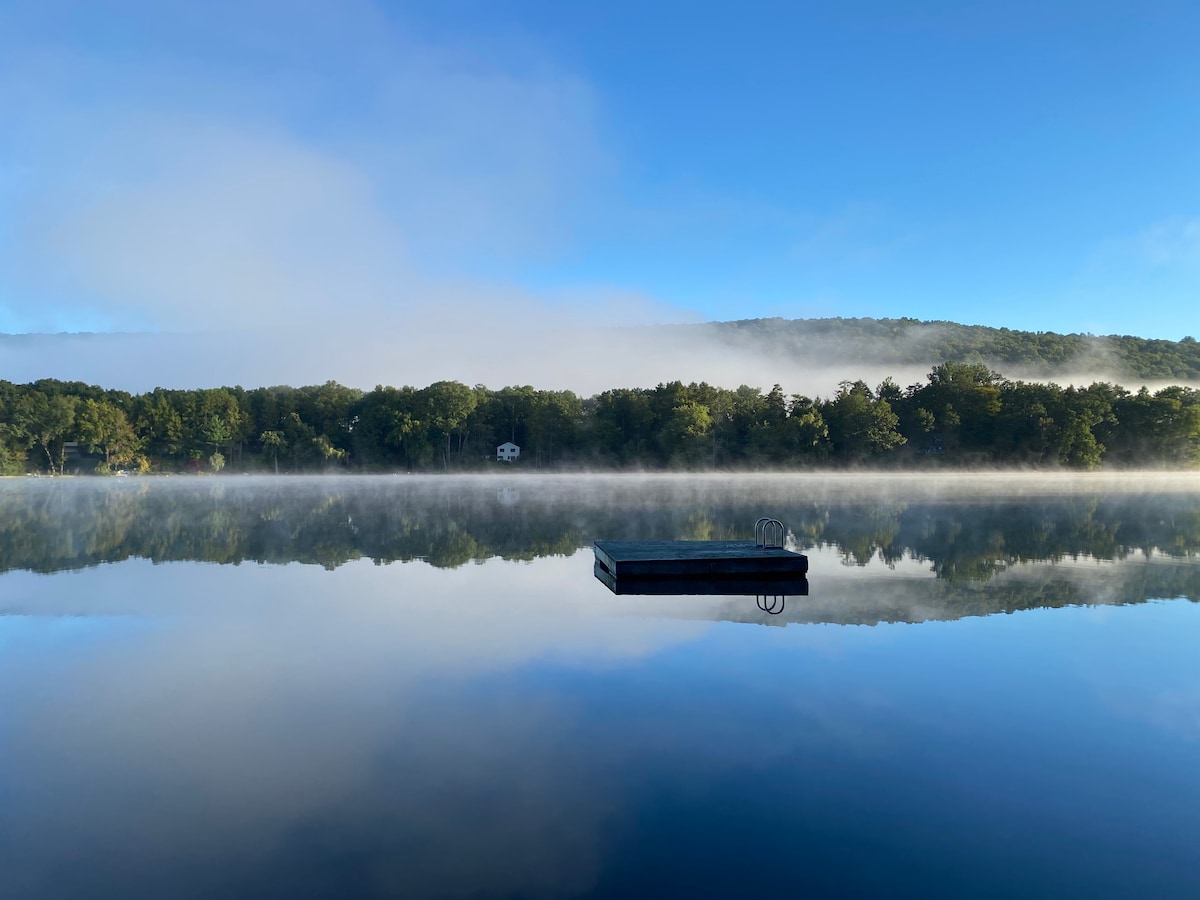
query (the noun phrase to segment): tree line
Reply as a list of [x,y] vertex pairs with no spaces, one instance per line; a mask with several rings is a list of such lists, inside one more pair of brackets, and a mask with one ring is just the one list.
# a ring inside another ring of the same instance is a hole
[[617,388],[586,399],[571,392],[512,385],[497,390],[445,380],[423,388],[379,386],[368,392],[331,382],[312,386],[149,391],[136,395],[84,383],[43,380],[27,384],[0,381],[0,472],[131,471],[218,472],[228,466],[240,471],[473,471],[495,466],[495,446],[510,439],[523,449],[516,466],[535,469],[592,468],[696,471],[863,466],[929,467],[987,465],[1094,469],[1101,466],[1190,468],[1200,463],[1200,391],[1184,386],[1134,392],[1104,381],[1081,387],[1010,380],[978,363],[947,362],[934,367],[925,381],[903,388],[890,378],[873,388],[862,381],[844,381],[831,396],[813,398],[745,386],[730,390],[703,383],[669,382],[650,388]]

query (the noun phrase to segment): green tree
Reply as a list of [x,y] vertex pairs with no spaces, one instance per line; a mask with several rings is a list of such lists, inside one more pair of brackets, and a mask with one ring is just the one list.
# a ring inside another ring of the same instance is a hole
[[824,458],[830,450],[828,426],[817,404],[807,396],[794,395],[790,404],[788,418],[783,427],[784,444],[788,458],[792,461],[819,460]]
[[374,466],[399,464],[401,456],[410,468],[419,455],[426,429],[418,414],[417,393],[413,387],[398,388],[378,386],[365,396],[357,407],[357,420],[352,435],[356,461]]
[[7,426],[0,425],[0,475],[18,475],[23,471],[25,459],[24,454],[12,446],[7,436]]
[[531,385],[523,386],[507,386],[493,394],[495,411],[494,424],[498,432],[495,436],[521,445],[527,443],[524,431],[526,424],[530,418],[536,402],[536,391]]
[[212,448],[214,452],[218,452],[229,445],[233,438],[233,431],[228,421],[218,414],[211,414],[200,428],[206,444]]
[[643,463],[656,418],[647,391],[639,388],[628,389],[620,388],[604,392],[595,398],[591,422],[595,448],[606,461],[619,464]]
[[80,441],[86,444],[91,453],[104,452],[104,470],[109,471],[113,466],[124,467],[132,464],[140,448],[140,442],[123,410],[109,402],[84,399],[78,409],[76,428]]
[[994,458],[999,462],[1009,464],[1038,465],[1053,459],[1060,439],[1063,402],[1063,391],[1058,385],[1020,382],[1005,382],[1001,390],[1001,410],[997,417],[993,450]]
[[263,431],[260,436],[260,440],[265,448],[271,450],[273,461],[275,474],[279,474],[278,457],[278,453],[287,448],[287,442],[283,432],[276,430]]
[[770,415],[765,397],[760,389],[741,384],[731,395],[730,429],[733,461],[740,463],[753,463],[758,461],[757,456],[764,442],[764,431],[770,427],[769,420]]
[[1080,412],[1072,411],[1068,413],[1059,448],[1059,460],[1063,465],[1074,468],[1089,469],[1098,468],[1102,460],[1105,447],[1096,440],[1092,431],[1089,417]]
[[571,391],[543,391],[537,393],[528,425],[527,434],[533,446],[535,466],[553,461],[556,450],[562,450],[574,445],[576,425],[582,418],[583,405],[580,399]]
[[17,432],[23,436],[28,447],[38,446],[46,457],[48,471],[62,473],[65,466],[65,442],[74,427],[77,401],[73,396],[57,394],[49,397],[45,392],[35,390],[25,394],[17,401],[14,418]]
[[172,401],[182,392],[169,392],[157,387],[152,393],[135,399],[133,403],[133,428],[146,452],[154,456],[169,457],[178,455],[185,446],[184,426],[180,412]]
[[713,425],[712,418],[707,407],[695,401],[686,401],[674,407],[665,427],[665,438],[671,464],[680,467],[693,467],[709,454],[709,434]]
[[[245,423],[239,396],[242,392],[240,388],[216,388],[189,392],[188,414],[183,420],[190,425],[194,447],[211,448],[226,450],[232,455],[235,447],[240,445],[246,436],[243,432]],[[214,420],[219,420],[220,425],[214,425]],[[219,445],[213,441],[220,441]]]
[[313,440],[313,445],[319,457],[325,465],[343,461],[346,457],[346,451],[333,445],[331,441],[323,434],[319,434]]
[[830,439],[834,452],[848,462],[860,462],[877,457],[905,443],[905,437],[897,431],[898,418],[886,401],[874,398],[866,383],[844,381],[833,399],[823,404],[820,411],[828,426]]
[[954,362],[950,361],[933,368],[929,376],[929,385],[917,392],[917,405],[934,413],[939,431],[943,433],[948,448],[953,449],[958,447],[985,452],[991,448],[994,422],[1001,408],[1001,376],[984,365]]
[[1123,464],[1133,466],[1164,465],[1178,467],[1190,467],[1200,463],[1200,392],[1190,388],[1177,386],[1165,388],[1152,394],[1145,386],[1135,394],[1117,398],[1112,407],[1117,424],[1111,437],[1112,455]]
[[441,381],[433,384],[420,392],[421,398],[425,411],[424,419],[429,422],[431,429],[441,437],[443,468],[448,470],[451,451],[451,440],[457,434],[461,434],[460,430],[475,407],[477,400],[475,393],[467,386],[457,381]]

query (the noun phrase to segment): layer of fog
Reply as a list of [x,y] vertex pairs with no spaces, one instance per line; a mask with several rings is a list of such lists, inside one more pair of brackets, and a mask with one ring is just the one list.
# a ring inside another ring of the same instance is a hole
[[498,387],[525,383],[541,389],[571,390],[585,397],[615,387],[648,387],[675,380],[704,382],[730,388],[745,384],[766,389],[778,382],[789,393],[831,397],[842,380],[865,380],[874,387],[889,376],[905,386],[927,377],[929,366],[888,367],[865,365],[855,360],[814,368],[795,358],[783,358],[751,351],[733,352],[716,341],[601,328],[565,314],[530,316],[517,312],[495,321],[493,312],[462,311],[463,318],[440,324],[425,323],[398,330],[377,321],[348,325],[325,324],[317,334],[280,328],[268,336],[252,332],[155,335],[32,335],[0,341],[0,377],[19,383],[45,378],[80,381],[137,393],[159,386],[185,389],[239,384],[245,387],[316,384],[331,380],[368,390],[378,384],[424,386],[442,379]]
[[[776,348],[729,345],[721,336],[645,328],[605,327],[592,322],[586,314],[542,306],[536,311],[515,309],[496,318],[496,310],[465,307],[454,318],[439,322],[414,318],[404,327],[382,315],[369,321],[325,322],[310,331],[288,323],[266,332],[253,331],[152,334],[37,334],[0,337],[0,377],[20,384],[44,378],[78,381],[138,393],[158,386],[183,389],[238,384],[248,388],[280,384],[296,386],[334,381],[367,390],[379,384],[425,386],[441,379],[497,387],[528,383],[539,389],[571,390],[585,397],[616,387],[650,387],[670,381],[705,382],[727,388],[748,385],[765,390],[779,383],[787,394],[832,397],[841,382],[862,380],[873,388],[889,377],[902,387],[926,383],[931,368],[944,360],[899,365],[874,362],[869,345],[843,359],[811,358],[801,350],[784,354]],[[1105,381],[1135,390],[1144,385],[1154,390],[1175,382],[1131,378],[1118,367],[1065,368],[1053,371],[992,363],[991,367],[1009,379],[1082,386]]]

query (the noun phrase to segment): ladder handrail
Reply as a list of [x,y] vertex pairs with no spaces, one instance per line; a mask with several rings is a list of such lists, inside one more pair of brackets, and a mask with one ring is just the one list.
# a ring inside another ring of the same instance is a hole
[[785,610],[786,598],[784,595],[756,595],[756,603],[759,609],[770,615],[779,615]]
[[754,535],[756,547],[760,549],[783,549],[786,534],[786,530],[780,520],[769,517],[762,517],[754,524]]

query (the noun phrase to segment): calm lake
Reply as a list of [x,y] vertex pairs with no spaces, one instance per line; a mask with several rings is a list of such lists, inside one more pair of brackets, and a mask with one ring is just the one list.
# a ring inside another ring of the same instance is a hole
[[[1200,476],[1043,477],[512,477],[0,479],[0,898],[381,897],[1200,897]],[[747,539],[762,514],[783,520],[791,547],[810,555],[809,591],[770,616],[749,596],[618,596],[593,576],[594,539]]]

